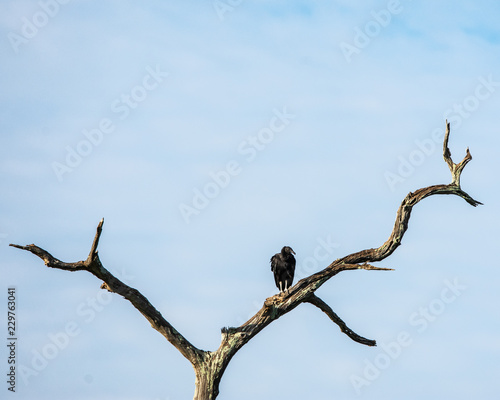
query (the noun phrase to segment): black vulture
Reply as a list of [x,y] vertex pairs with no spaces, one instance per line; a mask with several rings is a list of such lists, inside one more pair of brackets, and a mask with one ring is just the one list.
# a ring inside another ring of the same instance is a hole
[[275,283],[280,292],[287,291],[292,285],[294,274],[296,262],[294,255],[295,253],[292,248],[288,246],[284,246],[280,253],[275,254],[270,260],[271,264],[271,269],[274,274]]

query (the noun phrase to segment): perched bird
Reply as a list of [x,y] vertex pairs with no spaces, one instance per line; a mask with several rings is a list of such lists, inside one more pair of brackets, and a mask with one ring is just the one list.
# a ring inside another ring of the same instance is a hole
[[288,246],[284,246],[280,253],[275,254],[270,260],[271,266],[271,270],[274,274],[275,283],[280,292],[287,291],[292,285],[294,274],[296,262],[294,255],[295,253],[292,248]]

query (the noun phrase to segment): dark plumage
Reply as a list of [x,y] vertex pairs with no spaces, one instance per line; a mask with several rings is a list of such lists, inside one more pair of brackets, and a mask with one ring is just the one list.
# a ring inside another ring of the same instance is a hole
[[292,248],[288,246],[284,246],[280,253],[275,254],[270,260],[271,264],[271,269],[274,274],[275,283],[280,292],[287,291],[292,285],[294,274],[296,262],[294,255],[295,253]]

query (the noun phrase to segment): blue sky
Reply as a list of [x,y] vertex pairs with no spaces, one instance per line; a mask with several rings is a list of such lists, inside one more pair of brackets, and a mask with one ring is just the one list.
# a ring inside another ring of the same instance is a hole
[[[350,341],[320,310],[304,304],[266,328],[235,356],[222,379],[220,399],[290,398],[347,399],[494,398],[499,374],[500,341],[498,312],[500,276],[495,252],[499,237],[498,188],[494,162],[499,145],[498,114],[500,103],[500,6],[494,1],[475,2],[349,1],[209,1],[150,2],[4,1],[0,7],[0,127],[0,172],[2,180],[0,203],[1,314],[6,315],[7,287],[16,287],[18,332],[17,362],[26,372],[17,374],[16,399],[132,399],[173,400],[193,397],[194,375],[190,365],[126,300],[100,291],[100,282],[90,274],[49,270],[35,257],[7,245],[35,243],[65,261],[77,261],[87,256],[99,219],[106,218],[99,250],[103,265],[141,292],[197,347],[214,351],[220,344],[220,327],[240,325],[276,292],[268,259],[285,244],[297,252],[297,274],[302,277],[353,251],[380,246],[389,236],[399,204],[410,190],[452,181],[442,157],[442,137],[446,118],[452,122],[450,148],[455,162],[461,161],[468,146],[473,157],[462,175],[462,188],[485,205],[474,209],[458,197],[431,197],[416,206],[401,247],[379,266],[395,268],[395,272],[355,271],[341,273],[317,292],[359,334],[377,340],[379,347],[369,348]],[[2,345],[1,370],[7,372],[7,347]]]

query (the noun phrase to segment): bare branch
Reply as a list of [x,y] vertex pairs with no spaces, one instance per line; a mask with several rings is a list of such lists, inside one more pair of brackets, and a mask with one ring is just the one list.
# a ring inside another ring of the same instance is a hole
[[446,119],[446,130],[444,139],[443,144],[443,157],[445,161],[448,165],[453,175],[453,162],[451,158],[451,153],[448,146],[450,130],[450,124]]
[[42,259],[47,267],[65,270],[70,271],[75,271],[84,270],[88,267],[86,261],[81,261],[70,263],[63,262],[54,257],[46,251],[33,244],[22,246],[14,244],[10,244],[9,246],[28,251],[32,253]]
[[447,121],[447,128],[444,140],[443,149],[444,158],[450,168],[453,179],[452,183],[445,185],[436,185],[423,188],[408,194],[402,202],[397,212],[396,220],[391,234],[388,240],[379,248],[363,250],[344,257],[333,262],[322,272],[326,271],[330,269],[334,272],[334,268],[340,264],[354,264],[380,261],[390,256],[401,243],[404,233],[406,232],[413,207],[419,202],[425,198],[434,195],[440,195],[447,194],[459,196],[473,206],[481,205],[482,203],[474,199],[460,188],[460,175],[466,165],[472,158],[468,149],[464,160],[457,165],[453,163],[448,146],[450,127]]
[[104,218],[102,218],[97,227],[97,231],[93,241],[89,255],[87,259],[88,260],[92,260],[96,255],[97,257],[97,249],[99,241],[102,231],[103,224],[104,222]]
[[[447,129],[443,144],[445,160],[450,167],[454,180],[451,184],[430,186],[410,193],[403,200],[397,212],[396,220],[389,239],[380,247],[360,251],[335,260],[323,270],[299,281],[284,295],[277,295],[267,299],[261,309],[245,323],[237,328],[225,328],[224,332],[226,340],[228,335],[232,335],[234,349],[238,349],[270,323],[281,316],[289,312],[303,302],[316,302],[318,307],[320,303],[312,297],[317,289],[327,281],[341,271],[358,269],[373,270],[391,270],[387,268],[375,267],[367,262],[378,262],[391,255],[400,244],[407,229],[412,209],[418,202],[431,195],[444,194],[456,195],[463,198],[470,204],[474,206],[481,204],[466,193],[454,182],[458,182],[462,170],[471,158],[468,151],[466,157],[458,166],[454,166],[448,147],[449,133],[449,125],[447,122]],[[242,337],[233,336],[244,333]]]
[[228,364],[236,352],[263,329],[274,321],[303,303],[313,304],[325,313],[341,330],[353,340],[364,345],[375,346],[377,342],[360,336],[351,330],[325,302],[315,295],[316,290],[332,277],[342,271],[359,269],[385,271],[393,269],[376,267],[371,264],[389,257],[400,244],[407,229],[413,207],[422,200],[433,195],[457,195],[474,207],[483,203],[474,199],[460,188],[460,176],[465,166],[472,158],[468,148],[464,159],[458,164],[453,163],[448,145],[451,125],[446,121],[446,131],[443,144],[443,156],[452,174],[452,182],[448,184],[430,186],[409,193],[403,200],[398,209],[393,229],[387,241],[377,248],[366,249],[335,260],[323,270],[301,280],[283,294],[273,296],[265,300],[262,308],[246,322],[239,327],[223,328],[221,344],[216,351],[208,352],[196,348],[166,321],[163,317],[139,291],[126,285],[104,268],[99,259],[97,249],[104,220],[100,221],[90,252],[86,260],[73,263],[65,263],[55,258],[49,253],[33,244],[25,246],[10,245],[17,248],[29,251],[42,259],[48,267],[71,271],[86,270],[103,281],[102,288],[119,294],[131,302],[133,306],[139,310],[151,324],[153,328],[157,330],[185,356],[194,366],[196,378],[195,399],[216,399],[220,380]]
[[104,219],[102,219],[98,226],[88,258],[84,261],[80,261],[73,263],[68,263],[62,262],[54,257],[48,252],[33,244],[25,246],[10,244],[13,247],[24,250],[29,251],[44,260],[45,265],[49,267],[70,271],[86,270],[104,282],[100,288],[119,294],[132,303],[132,304],[151,324],[151,326],[159,332],[171,343],[194,365],[199,364],[205,356],[205,352],[195,347],[176,330],[146,298],[137,290],[125,284],[104,268],[98,256],[97,248],[102,230]]
[[451,157],[451,153],[449,149],[448,144],[450,132],[450,124],[446,119],[446,131],[444,140],[443,145],[443,157],[449,167],[450,171],[452,175],[452,181],[451,185],[454,185],[460,188],[460,178],[462,171],[467,163],[472,159],[472,157],[469,151],[469,148],[466,149],[466,155],[462,161],[458,164],[454,163]]
[[349,328],[341,318],[332,310],[330,306],[317,296],[313,294],[305,300],[307,302],[314,305],[323,311],[332,321],[338,325],[342,332],[349,336],[353,340],[359,343],[369,346],[376,346],[376,341],[365,338],[357,334]]
[[[262,308],[252,317],[246,322],[239,327],[230,327],[222,329],[222,340],[221,345],[216,353],[222,351],[227,351],[228,357],[231,357],[244,345],[263,329],[275,320],[296,308],[301,303],[311,303],[322,309],[319,304],[321,300],[316,301],[314,298],[314,292],[322,283],[341,271],[361,269],[367,270],[388,271],[393,269],[378,267],[366,263],[362,264],[345,264],[335,265],[331,270],[324,270],[307,278],[302,279],[285,294],[278,294],[266,299]],[[343,332],[347,334],[354,340],[367,345],[375,345],[368,339],[363,338],[352,332],[352,336],[347,332],[351,330],[346,326]],[[333,316],[333,321],[343,323],[338,316],[336,321]],[[226,350],[230,342],[230,350]],[[332,314],[327,314],[332,318]],[[323,311],[327,312],[325,307]]]

